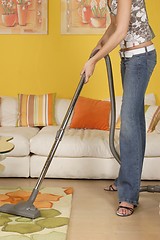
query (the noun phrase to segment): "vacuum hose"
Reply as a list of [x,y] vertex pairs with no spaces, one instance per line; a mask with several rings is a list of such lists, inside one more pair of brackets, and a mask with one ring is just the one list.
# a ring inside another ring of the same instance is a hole
[[115,148],[114,141],[115,130],[116,118],[116,112],[115,95],[113,79],[113,75],[111,61],[109,56],[108,54],[105,58],[106,65],[108,78],[109,89],[111,105],[111,119],[109,135],[109,143],[110,149],[113,155],[119,164],[121,163],[119,154]]

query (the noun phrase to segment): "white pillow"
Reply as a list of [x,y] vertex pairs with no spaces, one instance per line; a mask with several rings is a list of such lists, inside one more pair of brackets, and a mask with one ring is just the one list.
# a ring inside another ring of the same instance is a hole
[[0,116],[0,124],[2,127],[5,126],[15,126],[17,125],[18,109],[18,101],[16,97],[2,96],[1,98],[0,113],[1,111]]
[[160,119],[157,125],[156,124],[155,131],[158,133],[160,133]]
[[120,115],[122,102],[122,96],[116,96],[116,121],[117,121]]
[[[55,119],[57,124],[60,125],[61,125],[63,120],[64,120],[64,117],[67,111],[71,101],[70,99],[56,99],[55,104]],[[71,121],[71,118],[73,113],[72,113],[68,123],[67,126],[69,126]]]
[[[116,110],[116,121],[117,121],[120,115],[121,108],[122,102],[122,96],[115,96]],[[106,98],[106,99],[103,100],[105,101],[110,101],[110,98]]]
[[148,94],[146,94],[145,97],[145,105],[156,105],[156,99],[154,94],[152,93]]

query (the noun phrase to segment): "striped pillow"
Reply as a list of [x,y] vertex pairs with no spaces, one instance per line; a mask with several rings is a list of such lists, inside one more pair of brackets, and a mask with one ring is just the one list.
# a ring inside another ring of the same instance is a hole
[[55,116],[54,117],[55,102],[55,98],[56,94],[54,93],[49,93],[51,94],[37,95],[31,95],[19,94],[18,97],[19,114],[18,121],[18,126],[28,126],[32,127],[35,126],[39,126],[56,125]]
[[157,124],[160,119],[160,106],[149,106],[149,108],[147,110],[145,115],[146,119],[146,128],[147,132],[152,132],[155,128]]

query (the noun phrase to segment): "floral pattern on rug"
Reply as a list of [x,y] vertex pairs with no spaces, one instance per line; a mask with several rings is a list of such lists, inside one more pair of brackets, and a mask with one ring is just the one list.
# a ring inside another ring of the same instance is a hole
[[[52,188],[48,187],[40,190],[34,203],[35,207],[40,210],[41,216],[35,219],[31,219],[0,212],[0,240],[52,240],[66,240],[66,236],[70,217],[72,197],[73,189],[69,187],[70,188]],[[27,201],[31,193],[31,190],[24,189],[20,188],[14,189],[10,189],[0,188],[0,206],[1,206],[7,203],[16,204],[20,201]]]

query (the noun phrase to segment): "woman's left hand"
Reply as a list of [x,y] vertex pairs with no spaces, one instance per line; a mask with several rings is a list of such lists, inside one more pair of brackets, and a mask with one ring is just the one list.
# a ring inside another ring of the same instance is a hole
[[95,67],[95,63],[92,58],[88,60],[85,64],[83,69],[81,73],[81,75],[85,74],[85,82],[86,84],[89,80],[89,79],[92,75],[94,71]]

